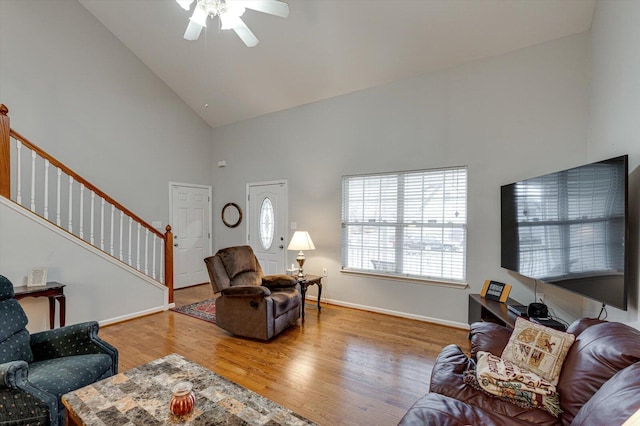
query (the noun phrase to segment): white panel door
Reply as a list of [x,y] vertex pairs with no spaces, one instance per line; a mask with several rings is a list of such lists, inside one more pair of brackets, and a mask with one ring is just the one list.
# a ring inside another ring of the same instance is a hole
[[172,217],[171,219],[174,237],[174,289],[210,282],[204,262],[204,258],[209,256],[211,251],[210,244],[211,239],[210,230],[211,223],[210,214],[210,188],[206,187],[171,184],[171,191]]
[[273,183],[257,183],[248,185],[248,208],[249,216],[247,241],[252,248],[265,274],[280,274],[285,272],[286,264],[286,246],[287,196],[287,188],[285,180]]

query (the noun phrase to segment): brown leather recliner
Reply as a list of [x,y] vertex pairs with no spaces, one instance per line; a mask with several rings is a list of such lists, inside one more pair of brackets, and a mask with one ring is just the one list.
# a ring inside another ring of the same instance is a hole
[[264,340],[268,340],[297,322],[301,312],[301,290],[296,278],[288,275],[264,275],[261,267],[251,247],[247,246],[237,246],[219,250],[215,255],[204,259],[214,292],[222,294],[216,300],[216,325],[235,335]]

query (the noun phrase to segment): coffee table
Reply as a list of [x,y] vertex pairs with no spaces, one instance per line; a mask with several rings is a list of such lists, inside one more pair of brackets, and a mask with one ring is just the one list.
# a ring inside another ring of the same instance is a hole
[[[222,377],[204,367],[192,362],[177,354],[172,354],[63,395],[62,401],[68,411],[69,425],[161,425],[165,424],[188,425],[314,425],[314,423],[268,399],[257,394]],[[196,400],[195,410],[189,415],[184,417],[177,417],[169,412],[169,403],[171,399],[173,386],[180,381],[192,382]]]

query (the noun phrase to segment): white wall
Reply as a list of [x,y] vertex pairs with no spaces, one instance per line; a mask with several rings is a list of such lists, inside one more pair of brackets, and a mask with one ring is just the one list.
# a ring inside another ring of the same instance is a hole
[[211,155],[211,129],[193,111],[92,15],[75,0],[1,0],[0,5],[0,103],[7,104],[13,128],[70,167],[145,220],[168,223],[168,181],[209,185],[211,181],[210,162],[203,160]]
[[[231,200],[244,206],[245,183],[264,180],[289,179],[289,219],[310,232],[317,249],[307,254],[306,272],[318,274],[325,266],[329,271],[323,296],[339,303],[458,325],[466,325],[468,293],[479,293],[484,279],[494,279],[514,284],[512,296],[523,303],[533,302],[533,282],[508,273],[499,266],[500,185],[585,162],[587,158],[589,34],[581,34],[498,57],[323,101],[220,128],[214,129],[214,182],[220,182],[215,191],[215,212]],[[443,167],[463,164],[469,166],[468,251],[467,277],[470,289],[464,290],[340,273],[340,244],[341,176],[348,174]],[[226,229],[218,218],[214,223],[216,238],[215,249],[244,242],[246,220],[238,228]],[[563,291],[557,313],[568,320],[581,316],[582,300]],[[215,167],[219,160],[227,160],[228,167]],[[294,262],[295,253],[289,253],[289,263]]]
[[[638,225],[640,217],[640,38],[640,1],[598,1],[594,14],[591,33],[591,86],[589,138],[589,160],[601,159],[623,154],[629,154],[630,189],[629,196],[631,251],[631,267],[633,275],[633,283],[627,312],[609,308],[609,319],[631,323],[640,321],[638,314],[639,298],[638,286],[639,264],[638,243],[640,236]],[[586,310],[593,311],[599,309],[597,303],[587,303]]]
[[[176,95],[91,14],[75,0],[0,0],[0,103],[7,104],[13,128],[67,165],[148,222],[159,221],[165,226],[169,218],[169,181],[210,185],[212,180],[211,165],[211,129]],[[33,266],[49,266],[50,278],[68,283],[68,322],[92,319],[107,320],[165,305],[157,300],[156,291],[143,284],[132,284],[132,277],[103,263],[101,259],[71,247],[67,240],[16,224],[11,213],[4,210],[0,214],[0,273],[19,283]],[[30,326],[48,328],[45,309],[34,308],[42,301],[25,299],[23,306],[30,306]]]
[[[71,324],[92,320],[107,323],[167,309],[167,288],[137,273],[133,273],[116,260],[105,260],[108,256],[60,230],[52,231],[55,227],[32,215],[24,209],[0,198],[0,234],[3,246],[0,259],[0,273],[10,279],[14,286],[26,285],[27,273],[34,267],[47,267],[47,281],[55,281],[65,284],[66,310],[66,323]],[[28,329],[32,332],[49,329],[48,303],[47,298],[25,298],[20,301],[29,319]],[[59,325],[59,307],[56,302],[56,326]],[[21,242],[8,248],[6,241]]]

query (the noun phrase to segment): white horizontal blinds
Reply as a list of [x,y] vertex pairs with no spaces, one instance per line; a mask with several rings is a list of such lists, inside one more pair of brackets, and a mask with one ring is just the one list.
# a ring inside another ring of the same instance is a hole
[[465,281],[467,168],[434,169],[433,170],[404,172],[363,176],[348,176],[343,178],[343,209],[342,220],[343,238],[342,249],[344,269],[367,271],[385,274],[452,281]]
[[344,265],[350,268],[362,270],[373,270],[379,265],[395,262],[393,243],[396,222],[397,190],[397,176],[391,175],[380,175],[376,176],[352,177],[343,179],[343,260],[347,261]]
[[598,270],[622,271],[624,267],[623,251],[617,246],[624,240],[624,186],[615,182],[624,179],[623,172],[610,164],[595,164],[589,167],[583,167],[552,175],[530,180],[516,184],[519,242],[521,250],[520,264],[522,274],[540,278],[549,278]]

